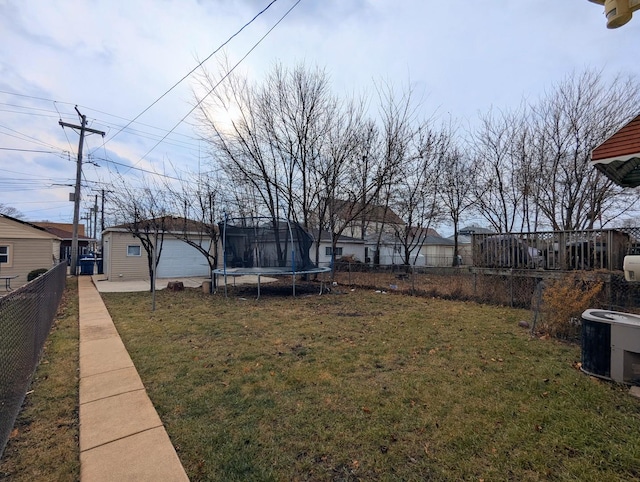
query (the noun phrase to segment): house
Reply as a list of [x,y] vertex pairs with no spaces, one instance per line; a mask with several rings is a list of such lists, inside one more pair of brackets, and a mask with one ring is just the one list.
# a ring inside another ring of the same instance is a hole
[[365,236],[365,262],[370,265],[381,265],[385,266],[394,265],[400,265],[404,264],[403,257],[403,248],[401,242],[395,234],[381,233],[383,234],[373,234]]
[[[461,228],[458,232],[458,253],[462,260],[462,265],[473,265],[473,235],[478,234],[482,235],[487,234],[495,234],[494,230],[475,225],[471,225]],[[454,242],[454,235],[447,237]]]
[[0,276],[18,276],[10,282],[12,288],[19,287],[27,283],[27,275],[34,270],[44,268],[49,269],[59,262],[61,239],[43,228],[31,223],[16,219],[6,215],[0,214]]
[[405,225],[404,221],[388,206],[369,204],[363,210],[361,205],[356,202],[340,200],[335,200],[334,208],[338,216],[344,220],[353,219],[346,226],[343,232],[346,236],[363,239],[367,236],[383,232],[383,233],[392,234],[398,229]]
[[[442,237],[432,228],[411,228],[410,236],[414,239],[410,263],[414,266],[452,266],[454,241]],[[396,235],[381,234],[382,236],[373,235],[366,238],[366,251],[368,263],[373,264],[377,263],[381,265],[405,265],[404,248],[402,240]]]
[[[354,260],[364,262],[365,260],[365,240],[347,236],[340,236],[335,247],[335,259],[340,259],[344,257],[350,257]],[[326,267],[331,266],[333,250],[332,243],[332,236],[330,232],[326,231],[322,231],[319,237],[317,229],[313,234],[314,241],[310,250],[309,255],[314,263],[315,262],[316,252],[316,247],[319,242],[319,254],[317,263],[318,267]]]
[[[33,224],[43,228],[52,234],[60,238],[61,242],[59,255],[59,259],[69,261],[71,257],[71,251],[73,235],[73,224],[63,223],[41,222],[34,222]],[[90,252],[90,243],[95,241],[85,235],[85,226],[82,224],[78,224],[78,255],[81,256]]]
[[419,255],[424,262],[424,266],[435,267],[449,267],[453,265],[454,251],[454,241],[440,236],[436,234],[429,234],[425,237],[420,248]]
[[[184,240],[185,233],[192,241],[213,254],[216,248],[211,246],[211,238],[207,231],[214,228],[217,234],[217,226],[210,226],[182,218],[167,216],[164,222],[165,229],[162,241],[162,247],[156,273],[156,278],[205,277],[210,275],[210,269],[207,259],[204,254]],[[134,228],[133,224],[122,224],[105,229],[102,233],[103,245],[103,271],[109,281],[125,280],[149,280],[149,271],[147,254],[140,239],[132,234]],[[150,240],[155,239],[152,230]],[[218,252],[222,252],[219,241]],[[144,226],[145,222],[139,223]]]

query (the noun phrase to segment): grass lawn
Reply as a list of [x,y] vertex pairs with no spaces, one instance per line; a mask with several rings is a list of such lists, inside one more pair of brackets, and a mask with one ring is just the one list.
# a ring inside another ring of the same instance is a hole
[[175,293],[163,291],[157,293],[157,311],[150,312],[150,293],[111,293],[102,295],[191,480],[247,481],[252,480],[404,480],[628,480],[640,478],[640,401],[628,395],[626,387],[592,379],[575,368],[580,356],[580,347],[549,340],[532,339],[517,321],[530,318],[529,312],[498,307],[379,293],[363,290],[320,296],[265,295],[256,302],[252,291],[244,298],[203,295],[198,289]]
[[78,481],[80,472],[78,437],[78,365],[79,361],[78,302],[77,279],[69,278],[55,321],[45,345],[43,355],[11,434],[0,463],[0,479],[14,481]]

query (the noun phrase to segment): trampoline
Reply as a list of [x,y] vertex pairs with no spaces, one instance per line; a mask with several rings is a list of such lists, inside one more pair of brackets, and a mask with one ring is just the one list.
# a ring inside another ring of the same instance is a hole
[[[214,270],[212,274],[224,277],[225,298],[228,293],[228,278],[250,275],[257,276],[257,299],[260,298],[261,276],[277,277],[282,276],[292,276],[292,295],[296,296],[296,276],[330,272],[330,267],[317,267],[309,258],[309,251],[313,242],[313,237],[297,223],[285,219],[258,217],[229,219],[225,217],[224,221],[218,224],[222,235],[223,259],[223,267]],[[324,280],[321,280],[320,295],[324,288]]]

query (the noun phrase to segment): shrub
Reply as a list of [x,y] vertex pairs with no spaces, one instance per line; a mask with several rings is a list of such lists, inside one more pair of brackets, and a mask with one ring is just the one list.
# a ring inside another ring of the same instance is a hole
[[27,277],[27,281],[31,281],[40,276],[48,271],[48,269],[44,268],[39,268],[41,269],[36,269],[29,272]]
[[590,275],[575,273],[570,273],[559,279],[548,282],[542,296],[542,322],[540,326],[541,331],[545,332],[551,336],[564,339],[579,338],[579,331],[581,315],[586,309],[595,308],[604,284],[602,280]]

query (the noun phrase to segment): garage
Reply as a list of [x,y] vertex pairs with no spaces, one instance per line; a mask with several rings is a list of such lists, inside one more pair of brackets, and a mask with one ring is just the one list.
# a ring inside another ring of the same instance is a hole
[[[203,254],[195,248],[180,240],[176,239],[165,239],[162,245],[162,249],[157,270],[157,278],[203,277],[209,276],[209,266]],[[203,242],[203,246],[207,248],[210,246],[210,242]]]

